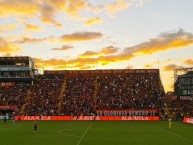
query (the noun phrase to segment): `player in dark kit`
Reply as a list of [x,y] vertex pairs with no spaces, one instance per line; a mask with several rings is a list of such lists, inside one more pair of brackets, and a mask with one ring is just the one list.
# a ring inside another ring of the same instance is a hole
[[7,118],[5,114],[4,119],[4,124],[7,124]]
[[20,115],[18,115],[18,118],[17,123],[20,124]]
[[37,123],[38,122],[34,121],[34,133],[36,133],[37,129]]

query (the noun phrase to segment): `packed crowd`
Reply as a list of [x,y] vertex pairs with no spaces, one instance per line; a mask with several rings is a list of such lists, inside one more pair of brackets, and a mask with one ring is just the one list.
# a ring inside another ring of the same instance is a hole
[[192,101],[186,100],[173,100],[168,103],[169,105],[170,116],[175,119],[179,118],[183,119],[184,116],[191,117],[193,117],[193,99]]
[[[161,107],[162,103],[165,98],[164,95],[164,91],[159,78],[159,75],[153,74],[149,75],[145,74],[126,74],[122,75],[106,74],[106,75],[87,77],[78,75],[73,77],[66,78],[67,85],[63,99],[63,104],[62,111],[64,115],[71,115],[69,114],[78,115],[88,115],[94,112],[96,106],[96,110],[102,110],[125,109],[155,109]],[[97,89],[96,95],[93,93]],[[96,104],[93,102],[96,98]]]
[[73,77],[66,78],[66,88],[63,99],[62,108],[63,115],[76,115],[74,116],[81,115],[90,115],[93,111],[93,102],[94,88],[94,82],[93,84],[94,78],[92,77],[88,77],[77,75]]
[[[25,105],[24,115],[76,115],[74,116],[83,115],[90,115],[97,110],[110,110],[133,109],[156,109],[161,108],[159,112],[161,116],[165,116],[169,115],[169,111],[165,111],[168,109],[170,110],[170,116],[172,114],[174,118],[185,116],[193,116],[193,101],[174,101],[166,102],[163,86],[162,85],[158,74],[102,74],[100,75],[87,76],[85,75],[79,75],[63,76],[47,75],[40,77],[35,81],[33,85],[17,85],[5,88],[0,88],[0,106],[12,105],[16,105],[20,111],[24,103]],[[62,86],[65,81],[65,89],[62,95],[62,101],[60,98]],[[61,109],[59,112],[59,104],[61,104]]]
[[18,110],[20,110],[25,101],[25,98],[28,90],[30,86],[25,84],[16,84],[15,86],[3,87],[0,88],[0,106],[12,106],[16,105]]
[[31,92],[29,96],[28,102],[26,102],[25,115],[56,115],[58,110],[58,97],[59,97],[62,84],[63,80],[56,77],[54,79],[46,78],[42,78],[37,81],[32,85],[31,84],[30,92]]
[[97,80],[99,87],[97,97],[97,110],[120,109],[153,109],[161,107],[161,103],[164,98],[164,91],[161,86],[160,80],[158,74],[141,74],[115,75],[110,74],[112,75],[107,75],[103,77],[99,77]]

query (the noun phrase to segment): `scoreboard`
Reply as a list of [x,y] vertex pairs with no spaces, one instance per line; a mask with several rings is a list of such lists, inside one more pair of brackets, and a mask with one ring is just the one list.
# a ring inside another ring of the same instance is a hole
[[178,76],[177,80],[175,84],[175,92],[179,99],[182,100],[193,100],[193,72],[189,72],[183,75]]

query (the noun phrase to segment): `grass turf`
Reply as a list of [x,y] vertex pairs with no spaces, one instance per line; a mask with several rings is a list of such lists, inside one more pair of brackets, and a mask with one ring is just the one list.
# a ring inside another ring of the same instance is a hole
[[0,128],[0,145],[193,145],[193,125],[188,124],[184,124],[181,122],[173,122],[172,128],[168,130],[168,122],[166,121],[149,122],[143,121],[38,121],[38,128],[37,133],[33,133],[33,121],[24,121],[19,124],[12,125],[9,121],[7,125],[3,125],[3,121],[1,121]]

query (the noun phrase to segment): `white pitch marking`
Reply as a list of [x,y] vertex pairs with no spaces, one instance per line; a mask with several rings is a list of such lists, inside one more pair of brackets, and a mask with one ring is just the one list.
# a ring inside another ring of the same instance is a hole
[[82,140],[90,128],[91,128],[92,124],[90,124],[90,125],[82,136],[77,144],[78,145],[79,145]]
[[179,135],[172,132],[159,127],[156,127],[163,131],[167,132],[180,138],[184,140],[188,140],[187,139]]
[[67,130],[72,130],[70,129],[61,129],[63,130],[59,130],[57,133],[61,135],[74,137],[79,137],[81,136],[77,136],[72,134],[66,134],[62,133],[62,131]]

